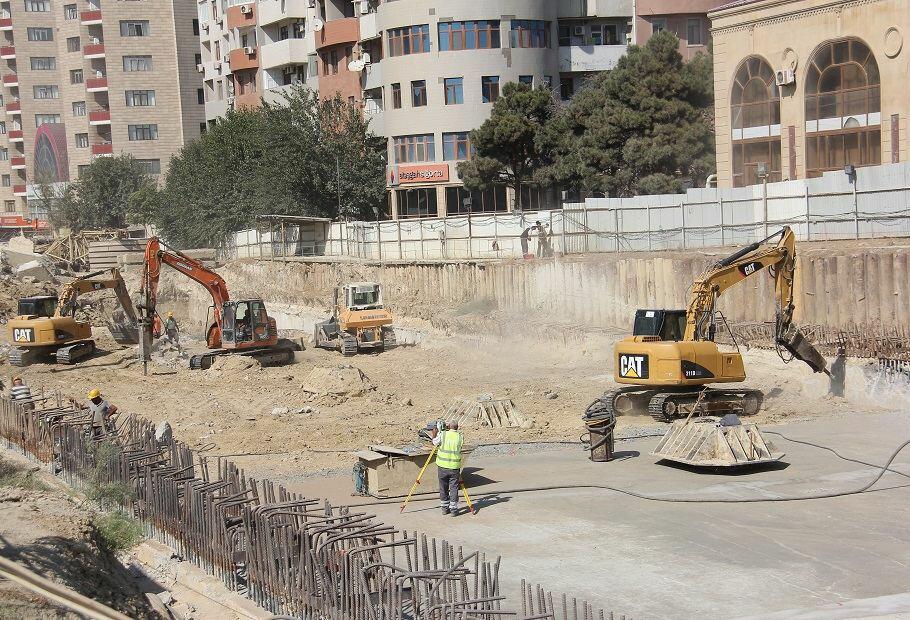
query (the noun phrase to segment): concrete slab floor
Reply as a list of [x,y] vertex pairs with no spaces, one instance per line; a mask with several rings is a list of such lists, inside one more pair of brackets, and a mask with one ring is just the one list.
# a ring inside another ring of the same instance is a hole
[[[583,452],[574,449],[472,458],[466,481],[480,508],[476,516],[443,517],[435,500],[414,502],[400,515],[397,502],[369,506],[383,522],[417,530],[492,556],[503,555],[502,581],[505,595],[516,593],[523,577],[552,591],[587,600],[597,607],[638,618],[730,618],[841,604],[860,599],[904,593],[910,589],[910,477],[888,472],[871,493],[822,500],[748,504],[672,503],[645,500],[602,489],[568,489],[539,492],[510,492],[516,488],[569,484],[604,484],[666,498],[690,497],[711,498],[786,497],[859,488],[878,472],[875,468],[837,458],[832,452],[771,436],[786,453],[781,466],[738,475],[706,473],[656,463],[648,454],[657,438],[618,443],[616,462],[590,463]],[[910,414],[895,413],[876,415],[856,415],[797,423],[765,429],[833,448],[847,457],[882,465],[900,442],[910,439]],[[286,484],[289,489],[343,504],[364,503],[350,496],[352,485],[348,478],[313,478]],[[910,476],[910,451],[907,447],[891,467]],[[901,597],[888,612],[910,611],[910,597]],[[431,475],[423,488],[436,488]]]

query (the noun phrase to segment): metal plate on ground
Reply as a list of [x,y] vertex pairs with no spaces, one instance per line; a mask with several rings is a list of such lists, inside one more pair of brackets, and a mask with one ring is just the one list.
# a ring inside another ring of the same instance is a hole
[[674,421],[651,454],[662,459],[695,466],[718,467],[734,467],[763,464],[779,461],[784,455],[775,448],[774,444],[763,436],[757,425],[748,424],[723,425],[719,417],[708,416]]

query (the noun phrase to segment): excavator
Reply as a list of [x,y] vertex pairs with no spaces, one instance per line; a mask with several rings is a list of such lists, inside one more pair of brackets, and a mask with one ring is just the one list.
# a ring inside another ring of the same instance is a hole
[[317,323],[314,330],[314,344],[322,348],[339,350],[344,356],[354,356],[358,351],[377,350],[388,350],[395,347],[397,343],[393,326],[393,315],[383,304],[381,284],[373,282],[354,282],[335,288],[332,315],[324,321]]
[[231,300],[226,284],[222,277],[196,260],[178,251],[168,247],[156,237],[151,237],[146,246],[142,287],[143,303],[139,306],[144,316],[141,322],[144,342],[150,342],[152,326],[156,308],[158,287],[162,265],[167,265],[205,287],[213,299],[213,316],[210,322],[207,316],[206,341],[210,351],[203,354],[192,356],[190,362],[191,369],[208,369],[218,356],[233,355],[242,355],[255,358],[263,365],[281,365],[292,362],[298,345],[289,340],[279,338],[275,320],[268,315],[263,299],[249,299]]
[[806,339],[793,322],[794,306],[794,279],[796,267],[795,236],[789,227],[742,249],[710,266],[692,285],[688,308],[684,310],[641,309],[636,312],[632,334],[615,345],[615,380],[624,386],[605,394],[599,401],[614,415],[646,412],[661,422],[694,415],[723,416],[727,414],[750,415],[759,412],[763,399],[762,391],[736,386],[721,388],[707,387],[712,384],[740,384],[747,378],[738,345],[735,351],[720,351],[715,341],[718,320],[725,320],[716,309],[717,299],[728,289],[766,270],[774,278],[776,303],[775,340],[778,353],[785,362],[795,359],[803,361],[815,371],[828,373],[825,359]]
[[90,292],[113,289],[122,307],[122,315],[115,314],[109,325],[113,337],[119,344],[136,344],[138,340],[137,316],[125,284],[118,269],[114,268],[108,271],[99,271],[87,274],[65,285],[58,296],[39,296],[20,299],[18,303],[18,316],[8,322],[9,340],[12,346],[8,359],[12,366],[27,366],[40,360],[52,357],[60,364],[73,364],[93,353],[96,347],[90,323],[76,320],[77,298],[81,295]]

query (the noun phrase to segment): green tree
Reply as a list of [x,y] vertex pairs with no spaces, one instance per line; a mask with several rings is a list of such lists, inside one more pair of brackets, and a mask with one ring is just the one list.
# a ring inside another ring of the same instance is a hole
[[296,215],[336,218],[373,218],[372,208],[382,206],[385,195],[385,141],[371,134],[367,122],[358,110],[339,97],[323,101],[311,90],[300,87],[289,93],[280,103],[264,103],[261,108],[232,111],[198,139],[186,145],[172,160],[156,209],[155,222],[171,242],[186,247],[219,245],[235,232],[255,225],[257,216],[269,214]]
[[471,132],[471,144],[476,153],[471,160],[459,163],[457,172],[469,190],[485,189],[494,184],[503,184],[515,190],[517,208],[521,208],[522,186],[529,184],[537,184],[540,180],[538,174],[548,163],[548,153],[543,141],[545,130],[556,112],[552,91],[543,87],[532,89],[527,84],[509,83],[504,87],[502,96],[494,103],[490,117],[478,128]]
[[63,189],[48,183],[41,183],[39,187],[40,201],[46,205],[51,220],[55,227],[65,227],[77,232],[88,229],[121,228],[130,223],[139,223],[144,221],[143,213],[134,211],[139,204],[135,201],[134,195],[155,193],[155,182],[136,159],[128,155],[98,158],[84,169],[80,178]]
[[574,96],[547,128],[543,142],[554,151],[554,163],[546,170],[546,176],[556,182],[612,196],[682,192],[688,182],[701,183],[714,168],[713,112],[713,88],[710,57],[700,56],[686,64],[678,52],[678,39],[667,31],[654,36],[643,46],[631,46],[612,71],[600,74]]

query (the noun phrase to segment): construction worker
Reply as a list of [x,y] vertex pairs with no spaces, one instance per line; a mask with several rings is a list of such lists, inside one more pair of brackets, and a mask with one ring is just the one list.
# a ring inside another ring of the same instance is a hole
[[[12,384],[10,388],[10,396],[13,401],[30,401],[32,395],[29,386],[24,383],[21,376],[17,376],[12,379]],[[30,402],[21,403],[25,409],[31,410],[34,409],[34,404]]]
[[446,428],[437,434],[433,439],[433,443],[437,446],[436,462],[438,473],[442,514],[456,516],[458,509],[458,498],[462,457],[461,452],[463,444],[463,437],[458,431],[458,421],[452,421],[447,424]]
[[176,346],[179,353],[181,350],[179,339],[179,327],[173,315],[173,312],[169,311],[167,314],[167,319],[164,325],[164,331],[167,338],[170,342]]
[[104,399],[99,389],[95,388],[88,393],[89,404],[88,406],[92,414],[92,428],[93,436],[97,437],[111,431],[115,428],[116,417],[118,416],[118,408]]

